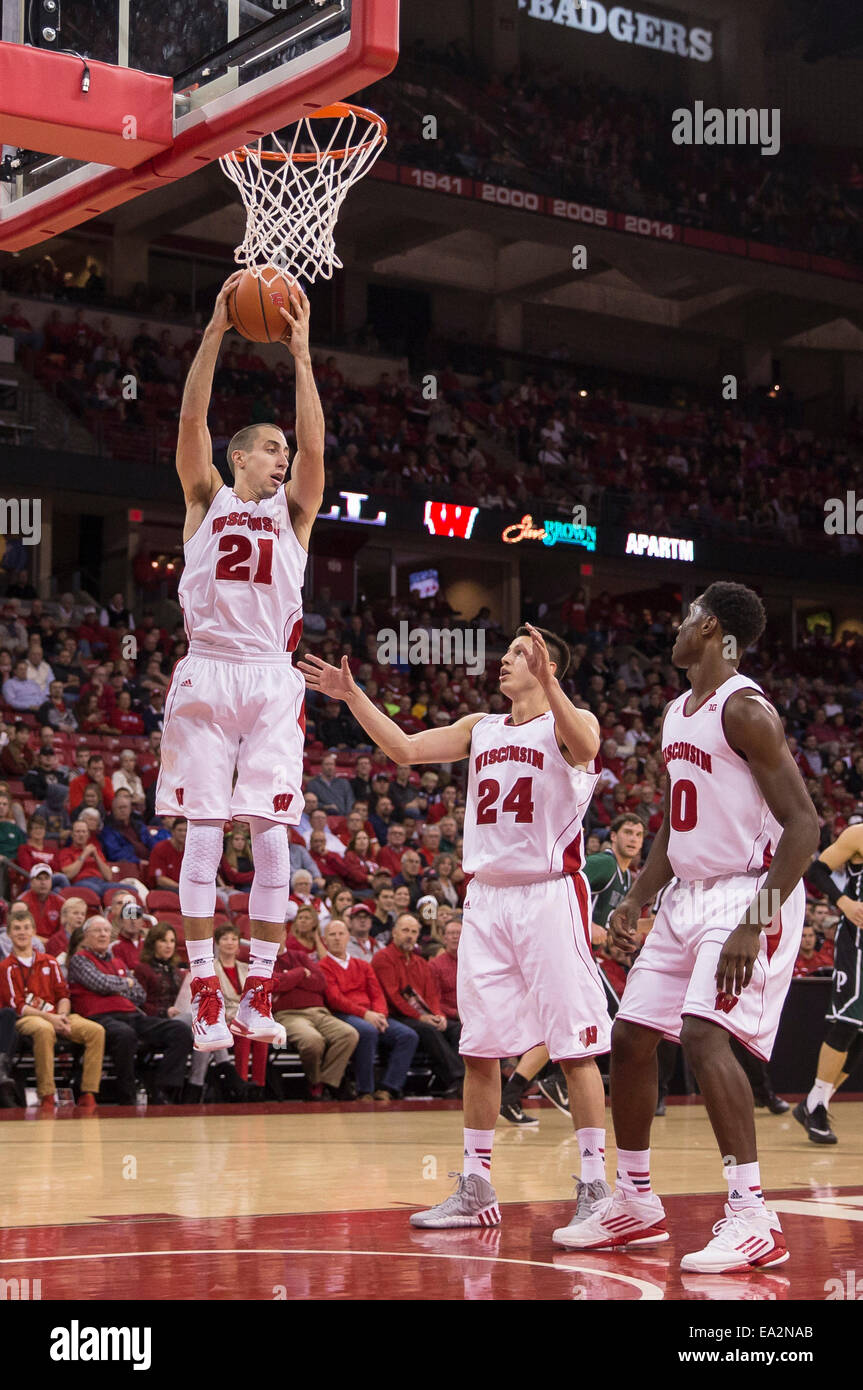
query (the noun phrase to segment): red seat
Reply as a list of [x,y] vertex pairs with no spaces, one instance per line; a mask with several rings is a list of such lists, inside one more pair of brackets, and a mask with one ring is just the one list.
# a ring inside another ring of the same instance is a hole
[[235,924],[231,918],[227,913],[217,911],[214,916],[214,929],[215,929],[221,926],[234,926]]
[[181,909],[179,894],[173,890],[153,889],[148,893],[147,904],[148,910],[154,913],[160,913],[164,911],[180,913]]
[[228,909],[231,914],[239,914],[248,916],[249,902],[249,893],[235,892],[229,896],[228,903]]
[[178,912],[164,911],[160,911],[156,914],[159,924],[171,925],[177,935],[178,943],[185,945],[185,938],[183,928],[183,921],[182,914]]
[[127,893],[131,893],[136,899],[141,907],[143,903],[138,893],[129,884],[118,884],[106,890],[104,894],[103,902],[105,907],[109,907],[114,897],[118,892]]
[[250,919],[248,915],[244,914],[236,914],[234,918],[234,924],[240,934],[241,938],[246,940],[250,940]]
[[116,866],[119,878],[134,878],[139,880],[143,880],[147,866],[149,860],[143,860],[139,863],[136,861],[117,861]]
[[93,908],[101,910],[101,900],[94,890],[85,886],[71,885],[70,886],[59,890],[59,895],[65,899],[75,897],[79,897],[87,904],[88,908]]
[[250,948],[248,942],[244,941],[241,941],[237,954],[237,960],[248,963],[250,959]]

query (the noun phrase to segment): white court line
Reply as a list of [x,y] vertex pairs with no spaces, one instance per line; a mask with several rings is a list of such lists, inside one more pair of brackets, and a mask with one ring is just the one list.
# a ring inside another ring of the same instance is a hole
[[472,1261],[550,1269],[559,1274],[577,1274],[594,1275],[619,1281],[638,1290],[643,1301],[663,1300],[664,1294],[656,1284],[630,1276],[597,1269],[528,1260],[468,1254],[449,1254],[407,1251],[281,1248],[273,1249],[234,1248],[226,1249],[133,1251],[45,1256],[24,1256],[0,1259],[0,1265],[92,1260],[129,1259],[166,1256],[239,1255],[336,1255]]

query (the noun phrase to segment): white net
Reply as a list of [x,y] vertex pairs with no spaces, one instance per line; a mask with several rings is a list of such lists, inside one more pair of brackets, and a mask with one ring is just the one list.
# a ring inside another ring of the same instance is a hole
[[247,216],[245,237],[234,253],[238,264],[268,283],[281,274],[312,283],[319,276],[329,279],[343,265],[335,250],[334,231],[342,203],[350,188],[369,170],[386,144],[386,125],[377,115],[361,108],[338,103],[301,120],[288,132],[268,137],[268,149],[263,141],[223,156],[219,164],[240,190]]

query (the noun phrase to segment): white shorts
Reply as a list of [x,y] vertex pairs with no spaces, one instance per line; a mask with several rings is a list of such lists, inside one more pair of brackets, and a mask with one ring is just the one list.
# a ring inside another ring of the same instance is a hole
[[[192,650],[174,669],[166,703],[155,807],[157,815],[185,815],[190,819],[226,820],[254,816],[289,825],[298,823],[303,810],[302,778],[305,719],[304,712],[305,682],[288,655],[241,656]],[[232,790],[235,767],[238,775]]]
[[726,1029],[759,1058],[769,1062],[802,935],[806,896],[802,882],[797,885],[778,913],[779,931],[761,935],[760,952],[754,964],[751,982],[738,996],[717,993],[715,975],[723,945],[764,880],[764,876],[732,875],[703,885],[682,883],[666,893],[644,946],[628,976],[618,1018],[654,1029],[673,1041],[678,1041],[684,1015],[704,1018]]
[[589,887],[580,872],[527,885],[495,886],[473,879],[465,900],[458,956],[457,992],[462,1028],[459,1050],[463,1055],[494,1058],[516,1056],[543,1042],[554,1060],[600,1055],[609,1052],[611,1023],[604,991],[589,941]]

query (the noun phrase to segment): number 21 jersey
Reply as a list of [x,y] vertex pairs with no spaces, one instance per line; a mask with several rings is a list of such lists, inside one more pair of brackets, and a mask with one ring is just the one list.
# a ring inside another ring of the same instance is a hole
[[273,497],[258,502],[241,500],[225,485],[217,493],[200,527],[184,546],[185,566],[178,590],[187,636],[197,649],[211,648],[243,655],[284,653],[294,651],[301,633],[301,594],[307,555],[293,531],[284,484]]
[[551,710],[515,726],[510,715],[486,715],[472,729],[466,812],[464,826],[464,869],[486,882],[497,884],[534,882],[556,874],[578,872],[584,863],[583,819],[600,773],[597,759],[588,770],[571,767],[556,744],[554,715]]
[[669,776],[669,829],[668,858],[676,876],[685,882],[735,874],[758,874],[770,859],[782,829],[770,811],[744,758],[730,747],[724,732],[724,708],[731,695],[744,688],[765,700],[760,687],[752,680],[739,674],[728,679],[695,709],[691,707],[691,690],[678,697],[666,711],[662,737],[662,752]]

